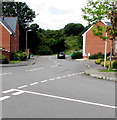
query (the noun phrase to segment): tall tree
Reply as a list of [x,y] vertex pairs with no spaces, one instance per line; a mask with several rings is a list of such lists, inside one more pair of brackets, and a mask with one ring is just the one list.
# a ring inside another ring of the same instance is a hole
[[67,24],[64,28],[64,33],[68,36],[73,35],[77,35],[81,33],[84,29],[84,26],[83,25],[78,23],[79,24],[72,23]]
[[35,16],[35,12],[33,10],[28,7],[28,5],[24,2],[25,3],[19,2],[7,2],[3,1],[2,4],[2,12],[3,16],[10,16],[15,17],[13,16],[17,17],[16,16],[18,17],[19,25],[25,28],[29,25],[29,23],[33,21],[33,18],[37,17]]
[[[114,42],[116,35],[117,37],[117,21],[116,23],[117,19],[117,8],[114,0],[99,0],[91,1],[93,0],[88,0],[87,3],[87,5],[83,8],[82,9],[83,13],[84,12],[83,18],[89,22],[89,24],[95,24],[95,23],[100,21],[103,20],[110,20],[111,24],[111,25],[105,28],[100,26],[96,26],[98,27],[93,30],[95,35],[96,35],[103,39],[104,40],[108,40],[108,36],[103,36],[103,32],[107,32],[111,37],[112,41],[113,44],[113,40]],[[111,48],[110,61],[111,61],[112,51],[112,50]],[[112,47],[113,49],[113,45],[112,43]],[[111,66],[111,62],[110,63]]]
[[25,3],[20,2],[16,2],[13,0],[11,0],[11,2],[6,1],[8,0],[3,0],[2,5],[2,16],[12,17],[16,16],[14,17],[18,17],[19,26],[20,36],[20,43],[19,41],[20,45],[20,50],[24,50],[26,47],[25,48],[26,44],[26,41],[25,43],[26,39],[26,30],[28,29],[29,25],[29,23],[33,21],[33,17],[34,19],[36,16],[34,11],[28,7],[28,5],[24,2]]

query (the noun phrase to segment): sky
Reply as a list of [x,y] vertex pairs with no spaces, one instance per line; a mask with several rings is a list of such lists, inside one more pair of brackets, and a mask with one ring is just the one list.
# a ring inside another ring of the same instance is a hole
[[86,5],[86,1],[88,0],[15,0],[21,2],[27,2],[25,3],[29,6],[30,10],[31,8],[34,12],[35,10],[36,16],[37,14],[36,18],[35,18],[33,23],[37,23],[40,27],[41,28],[46,30],[49,29],[54,30],[58,30],[63,28],[69,23],[80,23],[84,25],[85,26],[87,25],[87,21],[85,21],[82,17],[83,12],[82,12],[81,8],[82,8]]

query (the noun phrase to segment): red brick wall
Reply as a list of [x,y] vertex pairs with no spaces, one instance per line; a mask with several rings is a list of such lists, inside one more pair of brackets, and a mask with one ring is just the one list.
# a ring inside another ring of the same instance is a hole
[[[94,35],[92,30],[97,24],[100,26],[105,26],[104,23],[100,22],[101,23],[97,23],[96,25],[95,24],[93,28],[86,33],[86,49],[85,53],[90,53],[90,55],[96,54],[96,53],[100,52],[104,53],[105,43],[105,41],[99,37]],[[109,53],[111,48],[111,42],[109,39],[108,42],[107,53]],[[106,33],[103,34],[106,36]]]
[[3,28],[5,27],[0,24],[0,27],[3,29],[0,29],[1,30],[3,31],[0,31],[2,33],[2,37],[0,38],[2,38],[2,42],[0,42],[0,47],[7,49],[9,52],[10,50],[10,33],[5,29],[7,28]]
[[11,41],[11,52],[18,51],[19,49],[19,28],[17,23],[16,30],[16,35],[11,35],[11,39],[10,37]]
[[2,51],[2,54],[5,55],[8,60],[10,60],[11,57],[11,53],[6,51]]

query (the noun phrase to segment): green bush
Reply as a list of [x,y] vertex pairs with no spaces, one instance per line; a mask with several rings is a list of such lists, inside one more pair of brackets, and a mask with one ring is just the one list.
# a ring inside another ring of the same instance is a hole
[[20,56],[21,61],[27,60],[26,59],[27,57],[27,53],[26,52],[22,52]]
[[104,61],[103,61],[99,64],[102,66],[104,66]]
[[39,47],[37,52],[35,53],[38,55],[51,55],[52,53],[52,51],[48,46],[44,45],[46,46],[41,46]]
[[0,55],[0,63],[4,64],[8,64],[9,62],[9,60],[7,59],[5,55]]
[[27,56],[26,52],[18,51],[16,53],[16,51],[12,53],[11,56],[11,60],[18,61],[24,61],[25,60]]
[[101,58],[94,61],[96,62],[94,63],[99,64],[105,60]]
[[72,59],[78,59],[83,58],[82,52],[74,52],[71,56]]
[[104,54],[103,54],[100,52],[96,54],[90,56],[89,59],[95,59],[104,58]]
[[117,66],[117,60],[114,60],[112,63],[112,68],[115,68],[116,70]]

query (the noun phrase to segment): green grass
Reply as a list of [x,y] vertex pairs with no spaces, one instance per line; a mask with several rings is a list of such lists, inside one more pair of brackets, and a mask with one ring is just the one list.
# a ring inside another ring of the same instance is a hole
[[21,63],[23,61],[9,61],[9,63]]
[[117,70],[100,70],[100,72],[117,72]]

